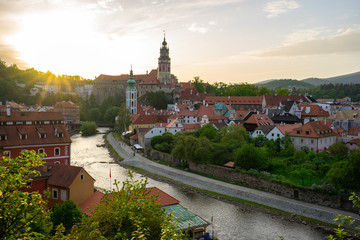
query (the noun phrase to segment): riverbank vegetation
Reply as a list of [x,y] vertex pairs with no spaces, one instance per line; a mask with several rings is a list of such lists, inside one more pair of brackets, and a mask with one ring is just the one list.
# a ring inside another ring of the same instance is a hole
[[0,225],[0,236],[5,239],[18,239],[22,238],[31,239],[134,239],[186,239],[183,233],[177,229],[176,224],[171,215],[167,214],[157,202],[157,196],[149,195],[149,191],[146,187],[148,180],[135,180],[131,177],[122,183],[116,182],[113,191],[105,193],[102,204],[97,205],[91,216],[84,215],[72,201],[66,201],[61,205],[56,205],[53,211],[47,209],[47,198],[43,199],[37,191],[31,194],[18,190],[29,188],[34,177],[40,174],[35,168],[40,167],[44,164],[41,155],[37,155],[34,151],[25,152],[19,157],[13,159],[6,157],[0,158],[0,214],[1,218]]
[[80,129],[82,136],[91,136],[96,134],[97,132],[97,126],[95,122],[84,122],[80,128]]
[[251,174],[259,175],[272,180],[284,182],[294,185],[308,187],[328,192],[343,191],[349,191],[359,189],[360,185],[360,150],[349,150],[344,143],[337,143],[330,147],[328,152],[313,152],[306,149],[299,151],[295,149],[289,136],[275,140],[269,140],[262,136],[251,138],[244,128],[238,127],[231,125],[220,130],[215,129],[211,123],[194,132],[186,133],[179,133],[175,135],[168,133],[152,138],[151,143],[151,147],[156,150],[172,154],[173,157],[184,159],[189,161],[222,166],[227,163],[233,161],[237,171],[245,171]]

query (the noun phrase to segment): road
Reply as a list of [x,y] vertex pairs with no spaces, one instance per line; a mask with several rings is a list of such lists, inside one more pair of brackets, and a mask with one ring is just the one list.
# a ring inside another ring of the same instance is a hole
[[106,138],[113,147],[124,159],[121,163],[121,165],[137,167],[147,171],[176,181],[188,185],[198,188],[237,198],[246,200],[264,205],[287,212],[307,217],[328,223],[334,223],[333,220],[338,214],[349,216],[353,219],[355,219],[355,226],[360,225],[360,217],[356,214],[335,209],[287,198],[273,194],[220,181],[208,178],[181,170],[177,169],[154,162],[138,154],[136,156],[132,156],[132,151],[130,147],[117,140],[109,133]]

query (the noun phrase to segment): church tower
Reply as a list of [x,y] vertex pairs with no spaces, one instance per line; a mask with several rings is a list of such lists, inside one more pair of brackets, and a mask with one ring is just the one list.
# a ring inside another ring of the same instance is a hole
[[171,78],[170,63],[169,50],[165,37],[165,32],[164,34],[164,39],[162,43],[162,47],[160,49],[160,56],[158,59],[158,74],[157,76],[160,83],[165,83],[163,84],[171,83]]
[[128,85],[126,92],[126,106],[132,116],[132,114],[137,114],[137,94],[136,83],[133,77],[133,71],[131,66],[130,76],[128,82],[127,81]]

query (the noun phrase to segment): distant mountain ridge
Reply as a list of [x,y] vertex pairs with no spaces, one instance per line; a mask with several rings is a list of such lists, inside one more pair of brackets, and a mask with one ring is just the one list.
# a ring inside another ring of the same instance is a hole
[[287,88],[291,87],[304,88],[308,88],[321,85],[328,84],[360,84],[360,71],[358,72],[352,73],[333,77],[327,78],[309,78],[301,80],[285,79],[272,80],[268,80],[256,83],[254,84],[262,87],[273,88]]

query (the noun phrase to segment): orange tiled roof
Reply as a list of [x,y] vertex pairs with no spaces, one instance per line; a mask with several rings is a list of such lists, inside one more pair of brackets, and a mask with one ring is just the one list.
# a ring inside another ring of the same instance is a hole
[[132,123],[133,124],[153,124],[157,123],[162,122],[166,123],[170,115],[136,115],[134,116],[133,114]]
[[256,124],[257,126],[270,125],[274,125],[274,122],[265,114],[253,114],[244,122],[247,124]]
[[265,107],[275,107],[279,106],[281,102],[288,101],[305,102],[309,102],[309,100],[304,96],[300,95],[264,95],[264,98],[266,103]]
[[[0,142],[0,147],[19,146],[40,145],[49,144],[53,144],[72,143],[69,135],[64,124],[57,124],[55,125],[22,125],[16,126],[18,125],[6,126],[0,126],[0,133],[6,133],[8,139]],[[64,137],[59,137],[55,136],[55,127],[60,132],[64,133]],[[39,128],[42,133],[46,133],[46,138],[40,138],[39,133]],[[20,139],[19,133],[22,134],[27,134],[27,139]]]
[[285,135],[286,133],[290,133],[293,129],[301,127],[301,124],[287,124],[283,125],[276,125],[281,132],[281,133]]
[[350,127],[348,131],[348,134],[351,135],[357,136],[360,132],[360,127],[355,127],[357,126],[353,127]]
[[202,127],[198,124],[182,124],[184,129],[198,129]]
[[82,211],[84,213],[89,216],[91,216],[91,212],[93,212],[94,211],[97,204],[99,204],[104,196],[105,195],[101,192],[99,191],[95,191],[90,197],[80,204],[78,206]]
[[2,115],[0,117],[0,121],[16,121],[14,122],[21,121],[63,121],[64,117],[62,113],[60,112],[25,112],[27,111],[21,112],[15,111],[11,111],[10,116]]
[[228,105],[231,104],[236,104],[240,105],[242,104],[247,105],[251,104],[252,105],[261,105],[263,100],[263,97],[261,96],[206,96],[205,98],[205,102],[209,104],[214,104],[220,102],[222,102]]
[[298,128],[295,128],[291,133],[290,131],[290,136],[299,137],[318,138],[322,138],[332,136],[336,136],[337,134],[332,129],[317,121],[311,121],[313,122],[309,122],[302,126]]
[[329,113],[322,108],[318,105],[314,104],[299,104],[298,107],[301,111],[302,116],[312,116],[321,117],[325,117],[329,116]]

